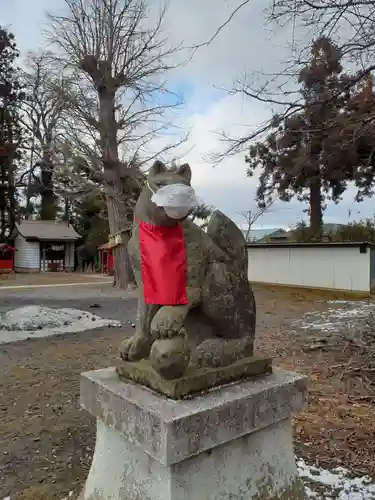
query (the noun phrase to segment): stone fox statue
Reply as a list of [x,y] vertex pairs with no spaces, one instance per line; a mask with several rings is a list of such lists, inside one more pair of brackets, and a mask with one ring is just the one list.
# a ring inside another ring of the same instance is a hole
[[[241,231],[232,221],[219,211],[212,213],[206,232],[186,217],[182,221],[170,218],[164,209],[151,201],[152,195],[161,187],[172,184],[184,184],[190,187],[191,177],[190,165],[186,164],[169,171],[162,162],[158,161],[150,169],[147,181],[135,206],[133,230],[128,249],[139,290],[138,309],[135,335],[122,342],[121,357],[128,362],[150,357],[152,365],[163,377],[172,379],[182,376],[188,365],[199,367],[214,367],[226,366],[244,357],[252,356],[255,330],[256,316],[255,300],[248,278],[246,241]],[[172,228],[178,225],[182,230],[186,263],[186,300],[176,304],[147,303],[142,275],[142,251],[140,241],[140,225],[145,223],[154,226]]]

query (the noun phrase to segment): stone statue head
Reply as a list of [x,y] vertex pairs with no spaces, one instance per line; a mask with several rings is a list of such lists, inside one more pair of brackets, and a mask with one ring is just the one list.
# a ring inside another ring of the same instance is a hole
[[142,198],[142,207],[145,214],[150,222],[157,225],[172,226],[184,220],[189,214],[189,213],[180,218],[170,217],[164,208],[158,205],[152,201],[152,198],[155,193],[162,188],[174,184],[181,184],[186,186],[190,186],[191,180],[191,168],[187,163],[175,168],[169,169],[160,161],[155,161],[149,171],[145,187],[143,189]]
[[153,164],[148,173],[147,180],[152,190],[155,191],[161,187],[170,184],[182,183],[190,186],[192,174],[190,166],[186,163],[180,166],[169,169],[161,161],[157,160]]

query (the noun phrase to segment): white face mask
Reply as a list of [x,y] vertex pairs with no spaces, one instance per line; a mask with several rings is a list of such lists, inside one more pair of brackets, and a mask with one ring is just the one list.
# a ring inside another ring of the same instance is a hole
[[195,208],[199,205],[194,189],[190,186],[183,184],[172,184],[161,187],[155,193],[148,184],[149,188],[153,193],[151,201],[160,207],[163,207],[168,217],[175,219],[183,219]]
[[184,207],[164,207],[164,210],[168,217],[172,219],[180,220],[185,218],[188,216],[192,209],[187,209]]

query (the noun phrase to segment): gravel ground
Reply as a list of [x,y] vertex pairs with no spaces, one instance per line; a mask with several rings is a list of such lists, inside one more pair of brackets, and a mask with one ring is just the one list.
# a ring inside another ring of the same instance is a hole
[[[79,491],[89,469],[95,440],[95,424],[91,416],[79,408],[79,380],[81,372],[112,365],[118,355],[118,346],[122,339],[134,331],[131,327],[136,311],[135,292],[123,292],[99,283],[97,285],[0,291],[0,312],[29,305],[41,305],[54,308],[76,308],[122,322],[123,328],[104,328],[0,345],[0,499],[10,496],[12,500],[60,500],[72,490]],[[375,431],[372,397],[364,386],[342,376],[340,367],[355,359],[355,354],[350,349],[335,351],[321,350],[306,352],[306,329],[295,325],[296,320],[311,312],[326,312],[332,305],[322,293],[255,287],[258,315],[258,349],[274,357],[275,365],[307,374],[310,378],[310,399],[308,408],[296,418],[296,449],[299,457],[327,468],[342,466],[359,473],[375,477]],[[330,295],[330,299],[340,298]]]
[[[41,305],[53,308],[73,308],[90,312],[102,317],[124,322],[134,319],[136,308],[136,291],[124,291],[113,288],[110,284],[103,285],[99,282],[94,282],[90,285],[69,287],[70,286],[61,286],[53,288],[45,287],[17,290],[0,290],[0,313],[13,309],[30,305]],[[92,307],[97,305],[100,307]]]

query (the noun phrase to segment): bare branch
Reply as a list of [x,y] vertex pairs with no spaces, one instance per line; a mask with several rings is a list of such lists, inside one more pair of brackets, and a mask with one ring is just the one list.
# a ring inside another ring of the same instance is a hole
[[22,83],[26,95],[20,110],[21,122],[32,139],[25,149],[28,150],[30,160],[28,168],[21,173],[17,180],[17,187],[26,187],[27,206],[32,198],[41,194],[41,216],[49,218],[54,216],[56,212],[56,202],[52,183],[53,161],[54,152],[60,134],[64,107],[64,103],[60,95],[53,90],[57,86],[62,86],[66,83],[54,70],[51,53],[30,53],[26,63],[26,70],[22,72]]
[[151,28],[148,16],[148,6],[144,0],[87,0],[65,0],[67,14],[58,16],[48,15],[52,25],[49,31],[50,40],[60,51],[60,67],[73,73],[77,83],[64,90],[64,98],[69,110],[70,122],[66,136],[70,141],[74,135],[77,140],[77,130],[84,134],[90,149],[94,144],[105,169],[118,163],[120,149],[125,149],[129,155],[138,153],[172,126],[171,122],[165,119],[167,113],[180,108],[183,103],[179,97],[168,91],[166,83],[159,80],[161,76],[175,66],[168,60],[179,48],[169,46],[168,39],[163,33],[163,23],[166,11],[165,5]]
[[271,211],[271,207],[273,206],[277,199],[274,199],[269,201],[260,207],[255,210],[250,209],[239,213],[246,221],[246,231],[245,238],[247,242],[249,240],[250,232],[252,228],[256,221],[266,213]]
[[371,0],[273,0],[269,19],[282,25],[291,24],[296,27],[309,30],[312,37],[316,38],[323,35],[336,38],[344,55],[356,64],[361,63],[363,71],[368,72],[375,53],[375,3]]
[[221,23],[209,39],[205,41],[190,47],[190,49],[195,49],[191,57],[193,57],[197,50],[203,47],[209,46],[218,36],[230,23],[243,8],[249,4],[250,4],[251,0],[243,0],[230,14],[223,23]]

